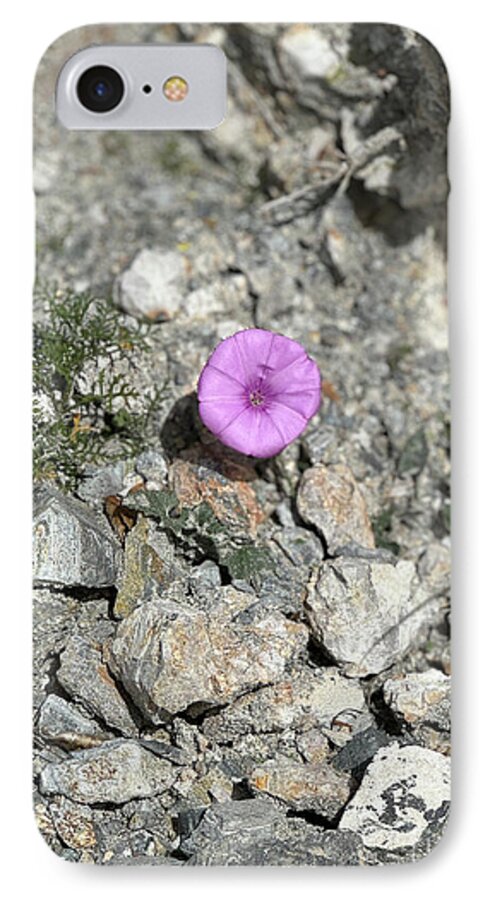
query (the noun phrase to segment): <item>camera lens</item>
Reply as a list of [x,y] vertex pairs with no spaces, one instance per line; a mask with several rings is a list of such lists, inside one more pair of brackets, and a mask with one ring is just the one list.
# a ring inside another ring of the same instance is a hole
[[120,103],[124,93],[124,84],[118,72],[107,66],[98,65],[87,69],[80,77],[77,84],[77,95],[80,102],[86,109],[98,113],[108,112],[113,109]]

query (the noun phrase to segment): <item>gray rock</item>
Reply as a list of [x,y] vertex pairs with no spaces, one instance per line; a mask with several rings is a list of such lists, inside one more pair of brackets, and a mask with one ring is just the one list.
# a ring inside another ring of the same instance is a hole
[[285,527],[276,532],[273,537],[275,541],[295,566],[309,566],[320,563],[324,557],[321,541],[311,532],[306,529],[295,527]]
[[342,463],[328,466],[316,465],[306,470],[302,476],[298,491],[297,500],[298,512],[306,523],[315,526],[321,533],[326,543],[330,555],[338,554],[342,549],[350,544],[357,544],[364,548],[374,549],[375,543],[365,501],[350,469]]
[[423,672],[415,672],[389,679],[383,685],[384,700],[400,721],[411,729],[417,739],[430,749],[445,753],[450,753],[451,709],[451,678],[438,670],[433,669]]
[[254,866],[329,865],[354,865],[364,861],[365,855],[360,839],[355,835],[321,830],[298,819],[289,819],[273,804],[260,799],[215,803],[204,814],[196,829],[181,844],[181,851],[190,856],[188,865]]
[[389,735],[381,729],[372,726],[367,729],[358,731],[346,745],[341,748],[331,760],[333,766],[341,771],[353,771],[363,766],[372,759],[379,749],[389,744],[393,741],[393,737]]
[[433,713],[436,708],[448,703],[450,699],[451,685],[450,677],[435,669],[422,672],[411,673],[386,680],[383,687],[385,702],[400,716],[409,724],[417,724],[425,720]]
[[99,748],[75,752],[67,761],[54,765],[46,766],[40,777],[40,789],[43,794],[61,794],[78,803],[86,804],[103,803],[122,804],[134,798],[158,795],[170,787],[175,777],[175,771],[172,765],[166,761],[141,748],[137,742],[121,740],[109,741]]
[[339,823],[339,829],[352,831],[361,836],[365,847],[402,853],[415,847],[424,837],[425,832],[437,825],[441,829],[447,816],[450,799],[450,764],[448,759],[440,754],[418,746],[400,747],[397,742],[378,751],[365,773],[359,789],[349,803]]
[[[424,207],[433,208],[444,202],[448,191],[446,164],[446,131],[449,114],[448,81],[444,63],[432,44],[412,31],[392,25],[370,24],[355,24],[351,29],[350,48],[351,59],[361,60],[373,72],[390,53],[390,70],[396,81],[396,101],[406,111],[401,128],[406,137],[409,150],[396,167],[392,165],[390,192],[396,194],[402,207],[409,209]],[[371,114],[379,124],[390,121],[387,113],[394,108],[388,103],[380,115],[377,108]],[[366,120],[358,115],[359,124],[366,126]]]
[[441,542],[432,542],[427,546],[418,563],[418,567],[419,575],[424,584],[428,585],[433,592],[443,595],[448,595],[450,591],[451,559],[450,549],[447,545]]
[[184,255],[175,251],[161,252],[144,248],[137,254],[130,267],[117,278],[114,285],[114,300],[123,310],[133,316],[147,318],[151,320],[170,320],[178,313],[184,298],[186,282]]
[[419,428],[415,433],[408,438],[402,450],[398,463],[398,471],[400,475],[409,475],[414,477],[420,474],[426,464],[428,457],[428,450],[427,439],[423,428]]
[[37,729],[41,737],[69,750],[84,749],[98,746],[110,737],[100,726],[81,711],[79,707],[54,694],[49,694],[40,708],[37,723]]
[[161,489],[166,485],[168,476],[168,464],[163,455],[153,450],[146,450],[137,457],[135,463],[135,470],[147,481],[147,490],[156,490]]
[[237,610],[236,603],[249,603],[249,597],[228,588],[223,591],[221,604],[208,614],[186,606],[157,599],[139,608],[120,624],[110,652],[111,666],[143,713],[156,724],[192,706],[196,711],[226,703],[246,691],[280,679],[288,663],[293,662],[306,645],[307,631],[304,626],[289,621],[279,614],[273,613],[259,621],[241,625],[230,618]]
[[207,807],[214,802],[223,802],[232,799],[234,785],[232,779],[219,767],[212,766],[203,773],[199,774],[196,769],[182,768],[173,786],[173,794],[179,798],[179,804],[183,802],[192,809]]
[[345,557],[341,557],[334,561],[327,561],[320,567],[316,582],[311,585],[305,603],[306,613],[314,635],[347,675],[366,676],[386,669],[405,654],[424,626],[428,624],[439,608],[438,600],[425,592],[419,581],[414,562],[402,560],[395,564]]
[[207,606],[211,603],[213,604],[218,599],[221,588],[221,576],[219,568],[217,564],[211,560],[204,560],[200,565],[192,567],[189,578],[189,583],[192,592],[196,599]]
[[113,495],[118,495],[123,491],[128,467],[122,460],[115,463],[107,465],[85,473],[83,478],[77,488],[77,494],[84,501],[92,505],[97,506],[107,497]]
[[225,281],[222,277],[209,284],[198,288],[188,293],[185,298],[182,309],[184,315],[195,320],[205,321],[210,314],[217,317],[223,317],[227,314],[237,313],[244,320],[243,325],[247,326],[249,322],[248,312],[250,305],[247,280],[242,274],[229,274]]
[[254,769],[249,778],[249,784],[254,792],[268,795],[282,802],[287,806],[298,811],[312,811],[331,819],[335,817],[348,801],[352,788],[351,777],[344,772],[337,771],[326,763],[319,765],[299,763],[285,757],[276,757]]
[[136,525],[128,532],[125,542],[125,551],[117,582],[118,591],[114,606],[114,615],[118,618],[123,618],[156,593],[164,591],[178,578],[183,575],[183,568],[176,562],[173,544],[164,531],[158,530],[156,524],[151,520],[140,516]]
[[33,563],[35,583],[39,585],[52,585],[100,588],[114,585],[121,556],[121,550],[106,520],[80,501],[64,495],[52,488],[42,487],[35,493],[34,508],[34,556]]
[[61,656],[61,665],[57,673],[58,681],[73,698],[83,704],[86,709],[103,720],[111,727],[126,735],[133,735],[137,733],[137,728],[119,691],[106,665],[103,661],[100,650],[92,643],[79,635],[73,635]]
[[84,606],[73,599],[57,592],[53,592],[46,589],[35,589],[32,595],[33,625],[33,705],[36,710],[45,699],[47,693],[51,688],[52,670],[72,631],[77,619],[78,610],[80,605]]
[[227,741],[240,735],[280,732],[291,730],[302,732],[321,726],[325,734],[333,743],[341,745],[351,738],[358,726],[357,722],[360,717],[369,717],[362,688],[355,680],[343,677],[335,667],[295,673],[286,679],[282,679],[276,683],[240,697],[217,714],[205,720],[202,727],[205,734],[209,739]]

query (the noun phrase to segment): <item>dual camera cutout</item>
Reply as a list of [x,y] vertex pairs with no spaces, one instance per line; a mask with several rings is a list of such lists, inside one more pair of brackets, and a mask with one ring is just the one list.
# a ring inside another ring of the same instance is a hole
[[[104,113],[112,111],[121,103],[125,90],[123,79],[118,71],[106,65],[97,65],[86,69],[78,79],[76,90],[78,99],[83,107],[91,112],[98,113]],[[187,97],[189,86],[185,78],[178,75],[173,75],[166,78],[161,88],[163,96],[170,102],[182,102]],[[152,84],[145,82],[140,89],[146,95],[151,94],[154,89]]]
[[123,46],[111,45],[88,48],[77,53],[66,62],[60,72],[57,85],[56,104],[58,119],[66,128],[78,130],[204,130],[214,128],[222,122],[226,113],[226,57],[221,49],[212,45],[181,44],[177,45],[141,45]]

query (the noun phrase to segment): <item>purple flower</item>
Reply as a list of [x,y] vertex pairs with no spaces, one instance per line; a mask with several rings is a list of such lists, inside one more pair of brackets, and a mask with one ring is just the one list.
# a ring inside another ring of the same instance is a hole
[[245,454],[264,458],[274,456],[301,434],[310,419],[318,410],[321,398],[321,378],[319,368],[299,343],[282,335],[261,329],[249,329],[238,332],[221,342],[213,352],[201,373],[198,386],[199,411],[202,421],[224,444]]

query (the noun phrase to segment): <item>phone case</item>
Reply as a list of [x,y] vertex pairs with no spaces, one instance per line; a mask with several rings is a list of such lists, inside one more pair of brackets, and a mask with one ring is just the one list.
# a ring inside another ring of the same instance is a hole
[[[104,864],[308,866],[385,864],[413,861],[430,852],[444,830],[450,799],[449,522],[449,381],[445,251],[449,91],[445,67],[433,45],[409,29],[383,24],[94,25],[66,34],[50,47],[39,64],[35,87],[36,281],[34,303],[34,694],[34,810],[40,832],[53,851],[66,860]],[[176,43],[215,43],[227,54],[229,103],[225,122],[209,132],[69,132],[56,122],[54,96],[57,74],[70,55],[91,44]]]

